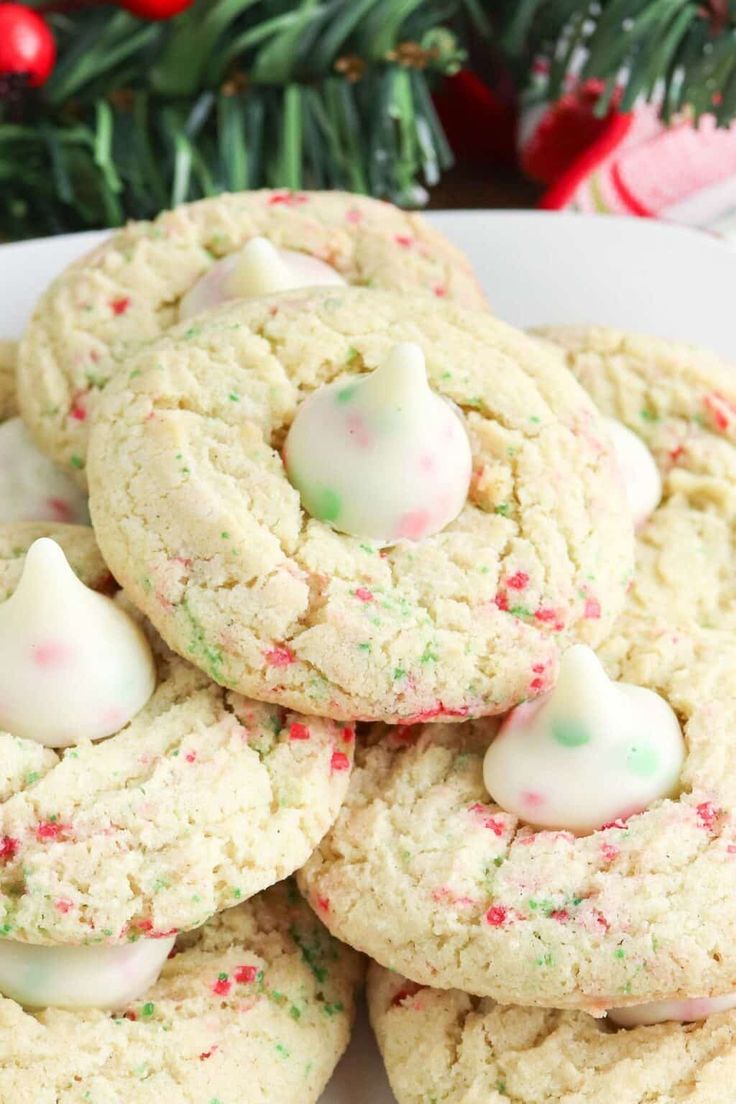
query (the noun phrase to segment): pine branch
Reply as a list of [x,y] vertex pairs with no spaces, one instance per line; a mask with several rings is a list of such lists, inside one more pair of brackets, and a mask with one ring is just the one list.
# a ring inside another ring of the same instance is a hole
[[[598,0],[501,0],[494,5],[494,21],[500,42],[519,73],[528,73],[532,60],[542,57],[551,64],[545,94],[553,98],[561,94],[575,58],[583,59],[577,70],[583,79],[596,78],[606,82],[611,95],[616,87],[622,89],[622,107],[629,110],[640,97],[660,104],[665,120],[687,107],[696,117],[711,112],[722,126],[736,118],[736,2],[730,0]],[[604,96],[597,108],[604,114],[608,106]]]
[[452,159],[431,101],[430,88],[439,75],[456,70],[463,55],[457,36],[471,23],[477,36],[479,0],[220,0],[198,0],[194,7],[168,23],[145,23],[120,10],[93,6],[49,15],[58,41],[59,64],[45,88],[24,98],[21,118],[11,119],[0,104],[0,235],[17,237],[110,225],[155,214],[161,207],[231,189],[261,187],[337,187],[372,193],[406,204],[422,200],[422,183],[433,184]]

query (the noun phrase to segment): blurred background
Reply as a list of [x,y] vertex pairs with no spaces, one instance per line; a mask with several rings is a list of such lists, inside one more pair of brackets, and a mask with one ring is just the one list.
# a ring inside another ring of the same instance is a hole
[[120,224],[219,191],[269,186],[284,189],[284,203],[297,202],[300,188],[339,188],[372,194],[409,207],[544,207],[626,213],[685,222],[731,239],[736,229],[736,2],[678,0],[326,0],[50,0],[44,3],[0,3],[0,238],[9,240]]

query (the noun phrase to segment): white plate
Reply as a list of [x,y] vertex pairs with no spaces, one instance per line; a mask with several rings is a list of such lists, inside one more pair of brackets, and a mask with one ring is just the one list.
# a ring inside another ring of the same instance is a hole
[[[720,242],[696,231],[645,220],[536,212],[432,212],[428,217],[469,254],[498,315],[520,326],[553,322],[597,322],[694,341],[736,360],[736,328],[732,325],[734,289],[736,285],[736,255]],[[0,337],[18,336],[40,291],[66,264],[101,240],[104,234],[90,233],[0,246],[0,264],[3,294],[0,300]],[[363,1015],[350,1048],[320,1104],[395,1104]]]

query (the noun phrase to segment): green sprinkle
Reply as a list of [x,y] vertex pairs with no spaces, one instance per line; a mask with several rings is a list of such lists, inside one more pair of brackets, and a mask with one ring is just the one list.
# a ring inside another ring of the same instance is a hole
[[197,326],[193,326],[186,331],[184,335],[185,340],[189,340],[197,336],[201,333],[201,328]]
[[327,1016],[331,1018],[344,1011],[344,1005],[340,1001],[332,1003],[326,1003],[322,1006],[322,1010]]
[[287,1058],[291,1055],[289,1051],[282,1043],[276,1043],[275,1048],[276,1052],[283,1058]]
[[369,545],[362,543],[359,546],[361,550],[368,554],[373,555],[376,553],[376,549]]
[[434,649],[433,645],[428,643],[425,648],[420,659],[420,663],[425,664],[432,662],[437,662],[438,658],[438,654]]
[[25,780],[27,785],[31,785],[37,781],[39,777],[39,773],[34,771],[27,775]]
[[494,513],[498,514],[502,516],[508,516],[510,507],[508,503],[502,503],[494,508]]
[[614,952],[614,957],[617,959],[621,959],[625,958],[625,952],[623,948],[617,948]]
[[642,408],[639,413],[640,418],[644,421],[650,423],[655,422],[659,420],[658,416],[655,412],[650,410],[646,408]]
[[358,351],[355,347],[351,346],[348,349],[346,357],[346,363],[351,364],[359,355]]
[[530,416],[529,421],[535,424],[539,424],[541,420],[538,416]]
[[590,743],[590,735],[586,726],[575,720],[569,718],[561,720],[555,719],[552,723],[552,731],[555,741],[564,747],[578,747]]
[[628,752],[626,761],[629,769],[632,773],[640,777],[651,777],[657,770],[659,766],[659,755],[651,746],[645,745],[643,746],[634,746]]
[[357,389],[357,383],[351,383],[339,389],[336,394],[336,399],[339,404],[346,404],[352,401],[353,398]]
[[134,379],[139,377],[143,374],[140,369],[134,369],[129,374],[129,379]]
[[372,646],[370,642],[362,642],[358,644],[358,650],[365,652],[369,652],[372,650]]
[[152,1016],[154,1014],[155,1006],[153,1002],[148,1002],[143,1005],[141,1012],[142,1016],[147,1018]]
[[301,1016],[301,1011],[296,1005],[292,1005],[289,1010],[289,1016],[296,1021],[300,1020]]
[[221,531],[221,539],[229,539],[231,534],[227,531],[223,531],[222,533]]
[[334,489],[328,488],[321,488],[314,494],[313,501],[313,505],[310,511],[315,518],[325,521],[333,522],[337,520],[342,510],[342,503],[340,497]]
[[440,378],[443,380],[448,380],[452,378],[452,374],[450,371],[446,371],[441,374]]
[[237,392],[231,391],[228,396],[229,401],[234,402],[240,402],[240,397]]
[[224,981],[228,980],[228,976],[230,976],[225,972],[222,972],[218,973],[218,980]]
[[393,674],[392,676],[394,680],[398,680],[402,679],[406,677],[406,672],[402,667],[397,667],[393,669]]
[[532,615],[532,611],[528,608],[522,605],[516,605],[511,607],[509,611],[513,616],[523,618],[530,618]]
[[237,899],[241,898],[242,894],[242,890],[239,888],[235,887],[232,891],[233,896]]
[[70,463],[72,467],[78,470],[83,469],[84,465],[83,459],[74,453],[70,458]]

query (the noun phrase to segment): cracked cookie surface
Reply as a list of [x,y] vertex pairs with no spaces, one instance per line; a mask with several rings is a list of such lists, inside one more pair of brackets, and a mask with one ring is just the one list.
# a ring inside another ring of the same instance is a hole
[[[253,702],[220,687],[154,639],[159,681],[151,699],[124,729],[106,740],[79,743],[61,753],[2,732],[0,742],[0,936],[36,943],[113,943],[198,926],[217,911],[236,905],[300,867],[334,819],[347,787],[353,751],[353,729]],[[41,535],[61,536],[67,548],[87,546],[87,560],[94,564],[97,556],[92,530],[35,526],[5,526],[16,531],[14,550]],[[0,542],[0,588],[8,594],[7,570],[19,575],[18,558],[3,562]]]
[[[170,645],[221,683],[257,697],[323,716],[397,721],[457,718],[500,712],[548,687],[555,674],[559,643],[578,638],[594,643],[602,638],[622,604],[633,557],[633,534],[617,471],[592,403],[553,353],[487,314],[417,297],[354,288],[294,293],[219,308],[175,329],[128,364],[126,376],[109,385],[92,435],[89,462],[92,514],[102,552],[132,601],[147,614]],[[459,406],[471,439],[475,469],[466,507],[444,531],[420,543],[402,542],[388,549],[346,536],[305,515],[279,453],[300,400],[322,384],[371,370],[401,340],[417,341],[424,350],[431,386]]]
[[209,921],[204,927],[180,937],[156,984],[124,1013],[49,1009],[31,1014],[10,1000],[0,999],[0,1099],[17,1104],[131,1104],[243,1104],[315,1104],[349,1039],[362,966],[358,955],[332,939],[289,884],[282,884]]
[[712,1015],[706,1022],[685,1025],[674,1023],[616,1031],[605,1022],[580,1013],[505,1006],[458,992],[424,989],[374,965],[369,970],[368,996],[371,1019],[398,1104],[655,1104],[730,1104],[736,1065],[736,1012]]
[[367,197],[337,192],[295,192],[266,190],[225,195],[177,207],[151,221],[132,223],[70,266],[41,297],[20,346],[18,397],[23,415],[39,445],[83,483],[89,424],[103,389],[139,347],[169,329],[177,321],[179,301],[217,260],[237,250],[254,235],[265,235],[277,246],[311,254],[335,267],[348,283],[407,291],[425,291],[432,297],[453,299],[483,309],[486,300],[465,256],[419,215]]

